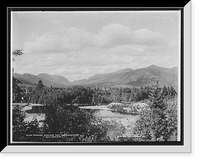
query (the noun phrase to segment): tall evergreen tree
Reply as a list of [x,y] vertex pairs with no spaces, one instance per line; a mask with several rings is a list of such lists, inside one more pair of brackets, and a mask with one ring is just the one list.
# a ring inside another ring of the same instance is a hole
[[164,129],[166,129],[166,116],[164,112],[166,108],[166,105],[164,101],[164,98],[161,92],[161,88],[159,88],[159,86],[158,81],[155,86],[153,86],[149,94],[150,106],[149,104],[152,113],[151,118],[152,116],[152,140],[154,141],[160,138],[163,138]]
[[149,97],[148,95],[150,102],[150,107],[152,110],[163,111],[166,109],[166,106],[164,102],[164,97],[162,93],[160,86],[159,88],[159,84],[157,81],[156,85],[153,85],[149,93]]
[[140,117],[140,118],[136,123],[135,132],[140,135],[143,139],[148,140],[155,141],[166,140],[165,135],[165,133],[167,129],[167,122],[165,112],[166,106],[163,95],[162,96],[161,90],[159,87],[159,85],[157,81],[156,85],[152,86],[149,93],[149,101],[150,99],[149,109],[144,112]]

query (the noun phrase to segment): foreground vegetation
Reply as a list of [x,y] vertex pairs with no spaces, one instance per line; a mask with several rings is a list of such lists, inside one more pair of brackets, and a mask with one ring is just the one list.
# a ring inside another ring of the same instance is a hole
[[[78,104],[89,105],[96,105],[107,104],[113,102],[133,102],[140,101],[148,103],[149,109],[144,110],[141,114],[133,130],[132,129],[133,134],[137,135],[137,138],[125,139],[131,141],[177,141],[177,94],[174,88],[165,86],[161,88],[157,82],[154,86],[149,86],[138,88],[113,88],[105,89],[77,86],[65,89],[61,88],[45,87],[41,81],[39,81],[36,87],[32,86],[26,86],[13,77],[13,102],[36,103],[44,104],[48,107],[45,112],[46,116],[42,127],[39,127],[39,123],[36,119],[30,122],[24,122],[25,114],[21,111],[20,107],[15,107],[13,110],[13,141],[24,141],[47,142],[106,142],[115,141],[114,139],[110,139],[106,132],[111,128],[111,124],[104,122],[100,119],[95,118],[92,111],[87,111],[79,109],[76,105]],[[59,134],[59,137],[49,138],[43,134]],[[117,130],[119,135],[124,131],[121,125]],[[38,136],[30,136],[30,134],[38,134]],[[116,124],[115,128],[119,127]],[[124,139],[120,140],[124,142]]]

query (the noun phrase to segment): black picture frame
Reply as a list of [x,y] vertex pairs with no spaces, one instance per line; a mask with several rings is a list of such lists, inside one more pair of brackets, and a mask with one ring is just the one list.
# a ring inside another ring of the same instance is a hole
[[180,141],[156,142],[124,142],[120,143],[120,144],[115,142],[103,143],[54,143],[53,146],[79,146],[119,146],[117,145],[124,146],[128,146],[132,145],[137,146],[184,146],[185,137],[184,134],[185,129],[184,124],[185,123],[184,119],[185,111],[184,113],[185,108],[184,99],[184,83],[185,85],[184,78],[185,71],[184,60],[184,50],[184,14],[184,8],[186,4],[182,4],[181,8],[180,5],[176,6],[170,6],[169,8],[169,5],[164,4],[159,7],[103,7],[49,7],[8,7],[7,10],[7,65],[7,72],[6,70],[7,78],[7,87],[6,92],[7,90],[6,103],[7,107],[6,114],[7,117],[6,122],[6,140],[3,140],[4,145],[3,145],[1,150],[8,146],[50,146],[53,144],[51,143],[11,143],[10,138],[10,125],[11,127],[10,118],[10,109],[11,111],[10,105],[11,101],[10,96],[11,88],[11,84],[9,84],[11,81],[11,77],[10,73],[11,69],[11,65],[10,62],[12,61],[11,54],[10,41],[11,43],[11,12],[14,11],[16,12],[21,11],[139,11],[143,10],[148,11],[161,11],[165,10],[165,11],[169,10],[180,11],[181,13],[181,38],[180,42],[181,52],[180,66],[181,66],[180,76],[181,98],[180,102],[181,106],[181,136]]

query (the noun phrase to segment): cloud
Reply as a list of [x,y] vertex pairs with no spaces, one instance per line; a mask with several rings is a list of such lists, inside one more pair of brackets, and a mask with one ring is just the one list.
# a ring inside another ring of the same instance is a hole
[[153,46],[158,45],[165,44],[165,46],[168,42],[167,38],[163,35],[157,32],[152,31],[148,29],[142,28],[144,29],[141,29],[134,31],[133,36],[134,41],[136,44],[145,45],[155,45]]
[[[170,60],[177,60],[178,55],[174,55],[178,51],[173,49],[178,47],[174,43],[170,43],[166,37],[160,33],[144,28],[142,29],[134,30],[127,26],[119,24],[109,24],[104,26],[99,30],[95,32],[90,32],[85,29],[72,27],[70,29],[63,26],[58,27],[56,30],[48,31],[42,34],[36,33],[25,42],[24,47],[24,55],[16,59],[17,70],[31,73],[36,74],[43,72],[51,74],[55,74],[62,75],[72,81],[73,80],[87,78],[95,74],[113,72],[125,68],[136,68],[151,64],[158,64],[156,65],[168,64]],[[167,57],[163,57],[164,54]]]
[[60,53],[67,52],[75,50],[79,50],[86,46],[89,46],[93,44],[93,35],[95,34],[92,34],[89,32],[82,29],[76,28],[61,28],[61,30],[57,29],[56,31],[50,32],[45,32],[44,34],[40,35],[32,35],[32,39],[24,43],[24,50],[29,53]]
[[108,24],[110,25],[103,26],[101,30],[95,36],[95,44],[101,47],[108,47],[115,46],[119,45],[128,44],[132,42],[132,37],[133,31],[129,27],[119,24]]
[[24,48],[25,52],[30,53],[61,53],[65,52],[66,53],[70,51],[79,51],[83,49],[88,47],[92,47],[107,48],[107,49],[124,45],[130,45],[128,46],[138,45],[147,46],[166,45],[168,44],[167,40],[164,36],[157,32],[152,31],[148,29],[141,29],[133,31],[131,28],[124,25],[118,24],[110,24],[104,26],[96,33],[90,32],[84,29],[72,27],[70,28],[60,27],[56,30],[52,31],[48,31],[40,35],[38,34],[32,35],[32,38],[24,43]]
[[152,39],[150,40],[159,39],[163,36],[160,34],[161,33],[151,31],[151,30],[143,28],[143,29],[136,30],[134,33],[134,35],[139,39],[148,40]]
[[129,55],[139,55],[146,50],[145,49],[145,48],[141,46],[135,45],[122,45],[114,47],[113,47],[107,50],[110,51],[108,52],[115,53],[117,55],[122,55],[120,56]]
[[110,24],[103,27],[102,28],[95,36],[95,42],[98,46],[103,47],[108,47],[108,48],[121,45],[144,45],[148,46],[153,45],[167,44],[169,42],[168,41],[165,36],[157,32],[152,31],[148,29],[142,28],[144,29],[135,30],[135,31],[128,27],[120,24]]
[[55,53],[64,52],[62,51],[70,48],[70,47],[67,41],[62,40],[62,38],[61,36],[49,33],[46,33],[40,36],[32,36],[34,37],[33,40],[25,42],[24,47],[25,52],[28,53]]

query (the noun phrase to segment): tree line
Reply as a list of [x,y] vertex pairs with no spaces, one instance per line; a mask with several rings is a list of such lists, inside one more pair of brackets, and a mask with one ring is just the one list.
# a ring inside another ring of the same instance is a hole
[[[148,99],[149,97],[150,91],[152,90],[152,86],[145,86],[138,88],[133,87],[131,88],[112,88],[105,90],[100,90],[102,89],[80,86],[75,86],[67,88],[63,88],[45,87],[42,81],[38,81],[38,83],[36,87],[28,87],[20,88],[19,83],[20,85],[20,81],[19,81],[13,77],[13,102],[18,102],[39,103],[48,105],[51,104],[81,104],[96,105],[107,104],[113,102],[136,102]],[[176,90],[171,86],[162,86],[164,87],[159,87],[159,89],[164,97],[168,99],[174,98],[177,94]]]

